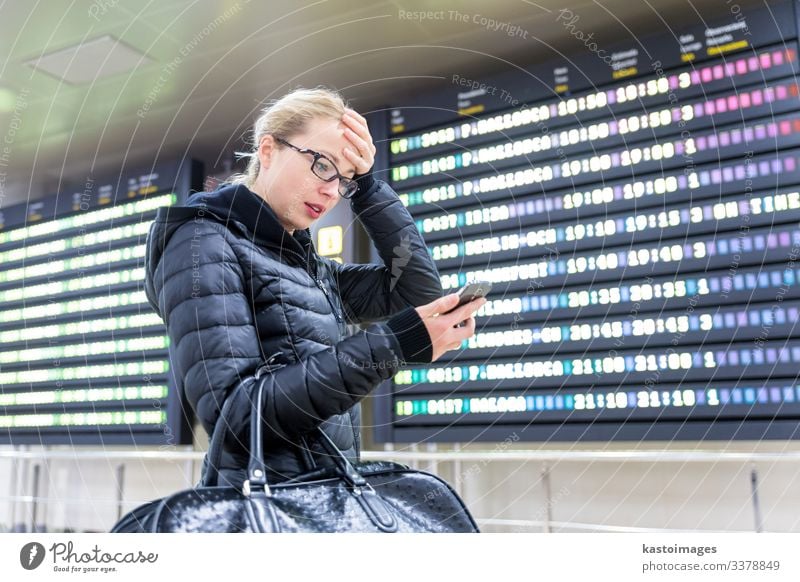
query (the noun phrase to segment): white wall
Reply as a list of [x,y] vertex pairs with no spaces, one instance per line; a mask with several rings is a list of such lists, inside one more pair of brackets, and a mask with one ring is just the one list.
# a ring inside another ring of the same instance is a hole
[[[751,490],[751,470],[754,466],[758,472],[761,518],[764,531],[800,531],[800,462],[728,462],[702,463],[593,461],[589,462],[561,462],[550,466],[550,512],[552,521],[641,528],[662,528],[675,530],[755,531],[755,522]],[[462,496],[476,518],[544,521],[548,515],[541,463],[468,463],[461,465]],[[539,447],[532,443],[505,445],[501,450],[516,450],[679,451],[696,450],[725,452],[798,453],[800,443],[781,441],[772,442],[603,444],[600,448],[566,443]],[[502,526],[484,526],[484,531],[543,531],[539,528],[522,527],[513,524]],[[552,531],[586,531],[591,528],[552,527]],[[452,472],[443,469],[440,473],[452,483],[459,483]],[[481,445],[471,445],[461,448],[466,451],[488,448]]]
[[[77,531],[106,531],[117,521],[118,503],[117,467],[125,464],[122,514],[145,502],[197,484],[200,474],[200,462],[153,460],[54,460],[47,461],[19,459],[15,461],[4,456],[0,460],[0,531],[23,527],[30,531],[32,503],[10,499],[16,482],[16,496],[29,496],[33,494],[33,464],[43,465],[40,475],[39,496],[48,498],[38,503],[36,523],[47,527],[47,531],[62,531],[67,528]],[[201,438],[196,438],[195,450],[205,450],[208,446],[204,433]],[[105,447],[105,452],[111,454],[120,451],[136,451],[131,447]],[[50,447],[48,451],[71,452],[76,447]],[[79,452],[104,452],[99,447],[80,447]],[[172,447],[170,451],[190,451],[192,447]],[[5,446],[0,451],[4,455],[14,448]],[[30,451],[42,451],[41,447],[30,447]],[[149,449],[157,453],[159,448]]]

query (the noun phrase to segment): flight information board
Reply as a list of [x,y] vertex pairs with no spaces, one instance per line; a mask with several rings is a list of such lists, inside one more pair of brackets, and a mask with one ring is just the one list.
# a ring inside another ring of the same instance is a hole
[[169,373],[168,340],[163,322],[148,304],[144,290],[145,239],[158,208],[182,201],[202,173],[197,163],[167,165],[142,172],[121,173],[116,179],[106,181],[92,178],[75,188],[65,188],[59,195],[3,209],[0,219],[0,444],[152,444],[175,445],[191,443],[191,421],[182,410]]
[[[588,440],[794,438],[800,436],[800,338],[800,112],[795,2],[780,2],[765,10],[739,13],[712,25],[683,27],[670,22],[674,35],[647,38],[608,51],[619,66],[608,66],[593,55],[572,55],[568,62],[511,72],[467,84],[453,78],[451,87],[391,110],[388,131],[390,180],[424,237],[448,293],[473,280],[492,281],[493,289],[477,318],[477,333],[462,346],[430,365],[401,370],[377,400],[375,437],[380,441],[502,441],[513,435],[523,440]],[[511,108],[508,96],[519,97]]]

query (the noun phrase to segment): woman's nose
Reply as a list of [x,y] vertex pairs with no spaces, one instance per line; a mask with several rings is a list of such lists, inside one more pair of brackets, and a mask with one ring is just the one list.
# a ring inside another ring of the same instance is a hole
[[330,197],[334,197],[338,196],[339,179],[337,178],[329,182],[323,182],[320,188],[321,192]]

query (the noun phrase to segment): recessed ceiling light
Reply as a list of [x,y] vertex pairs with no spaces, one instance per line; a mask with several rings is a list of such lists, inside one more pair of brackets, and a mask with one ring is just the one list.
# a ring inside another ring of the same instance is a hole
[[13,111],[15,107],[16,95],[12,90],[2,87],[0,87],[0,113],[9,113]]
[[114,37],[107,35],[80,44],[53,52],[36,59],[26,62],[32,67],[71,84],[83,84],[131,70],[151,62],[144,54],[122,43]]

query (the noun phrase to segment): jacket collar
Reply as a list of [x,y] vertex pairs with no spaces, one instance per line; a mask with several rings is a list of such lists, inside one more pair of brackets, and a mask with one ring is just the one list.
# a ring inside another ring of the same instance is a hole
[[304,265],[312,264],[311,258],[315,252],[310,229],[296,230],[291,236],[279,221],[273,209],[264,199],[242,184],[236,184],[222,187],[212,192],[199,192],[192,195],[187,199],[185,206],[202,209],[215,217],[229,228],[238,227],[249,240],[272,249],[291,261]]

